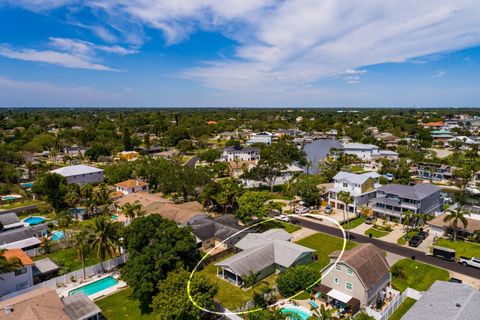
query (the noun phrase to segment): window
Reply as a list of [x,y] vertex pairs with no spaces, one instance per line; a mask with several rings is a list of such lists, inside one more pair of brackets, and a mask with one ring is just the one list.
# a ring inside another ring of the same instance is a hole
[[339,284],[339,278],[338,277],[334,277],[334,284]]
[[348,276],[349,275],[353,275],[353,270],[351,268],[347,268],[346,272]]
[[345,183],[344,181],[343,186],[345,188],[347,188],[348,187],[348,183]]
[[27,272],[27,269],[23,267],[18,269],[15,271],[15,276],[18,276]]
[[337,264],[335,268],[337,269],[335,270],[341,271],[342,269],[341,265],[339,265]]
[[353,290],[353,286],[351,282],[346,282],[345,287],[347,290],[351,291]]
[[16,285],[16,289],[19,290],[23,289],[27,287],[28,287],[28,281],[24,281],[26,282],[19,283]]

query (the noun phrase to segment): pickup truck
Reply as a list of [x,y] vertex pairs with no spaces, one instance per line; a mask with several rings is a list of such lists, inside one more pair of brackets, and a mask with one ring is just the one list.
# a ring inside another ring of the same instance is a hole
[[460,257],[458,262],[463,265],[466,266],[470,266],[478,268],[480,268],[480,258],[475,257],[471,258],[465,257],[461,256],[463,257]]

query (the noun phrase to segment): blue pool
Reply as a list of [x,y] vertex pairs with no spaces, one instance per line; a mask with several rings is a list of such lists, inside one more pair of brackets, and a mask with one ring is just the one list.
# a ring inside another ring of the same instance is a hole
[[113,214],[111,217],[112,220],[117,220],[118,219],[118,215]]
[[30,217],[23,220],[23,222],[28,223],[30,226],[39,224],[44,222],[46,219],[42,217],[36,216],[32,216],[34,217]]
[[32,187],[34,183],[32,182],[29,182],[25,183],[21,183],[21,186],[25,188],[30,188]]
[[290,305],[287,305],[287,306],[281,309],[280,312],[283,314],[291,314],[297,316],[295,319],[300,318],[298,319],[307,320],[312,314],[310,312],[301,308]]
[[14,200],[18,198],[19,197],[13,196],[3,196],[2,199],[4,201]]
[[58,241],[64,238],[64,232],[62,231],[54,231],[52,237],[50,238],[54,241]]
[[83,292],[85,295],[89,296],[97,293],[113,286],[117,284],[118,282],[116,279],[111,276],[109,276],[91,283],[81,287],[72,290],[67,294],[69,295],[73,295],[79,292]]

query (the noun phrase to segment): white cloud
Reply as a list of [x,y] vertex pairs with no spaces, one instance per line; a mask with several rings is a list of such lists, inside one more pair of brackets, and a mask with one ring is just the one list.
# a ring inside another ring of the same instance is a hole
[[94,44],[90,42],[74,39],[60,38],[50,37],[48,46],[56,50],[40,50],[25,48],[12,48],[6,45],[0,45],[0,55],[8,58],[26,61],[30,61],[46,63],[69,68],[85,69],[103,71],[120,71],[96,62],[96,52],[100,51],[122,55],[131,54],[138,52],[136,50],[122,47],[117,45],[107,46]]
[[440,70],[436,71],[432,76],[431,74],[431,78],[440,78],[444,77],[447,73],[447,72],[443,70]]
[[[181,1],[161,0],[156,1],[140,0],[86,0],[81,5],[93,7],[107,16],[115,28],[138,30],[138,25],[161,30],[170,45],[183,41],[192,33],[201,30],[220,32],[238,43],[234,56],[229,59],[219,58],[183,72],[182,76],[199,81],[209,87],[234,92],[268,91],[283,92],[296,89],[320,79],[340,75],[354,75],[364,73],[363,66],[392,62],[403,62],[416,58],[465,48],[480,44],[480,2],[476,0],[425,0],[421,1],[407,0],[377,0],[355,1],[325,0],[308,0],[277,1],[271,0],[185,0]],[[42,0],[19,0],[26,5]],[[128,36],[135,38],[134,33]]]

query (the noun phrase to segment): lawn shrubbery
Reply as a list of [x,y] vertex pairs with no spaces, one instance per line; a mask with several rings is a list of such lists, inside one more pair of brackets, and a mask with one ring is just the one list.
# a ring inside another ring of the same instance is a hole
[[277,287],[280,293],[284,297],[289,297],[302,290],[304,290],[311,285],[320,278],[320,273],[313,269],[307,266],[300,265],[298,266],[292,267],[279,274],[277,281]]

